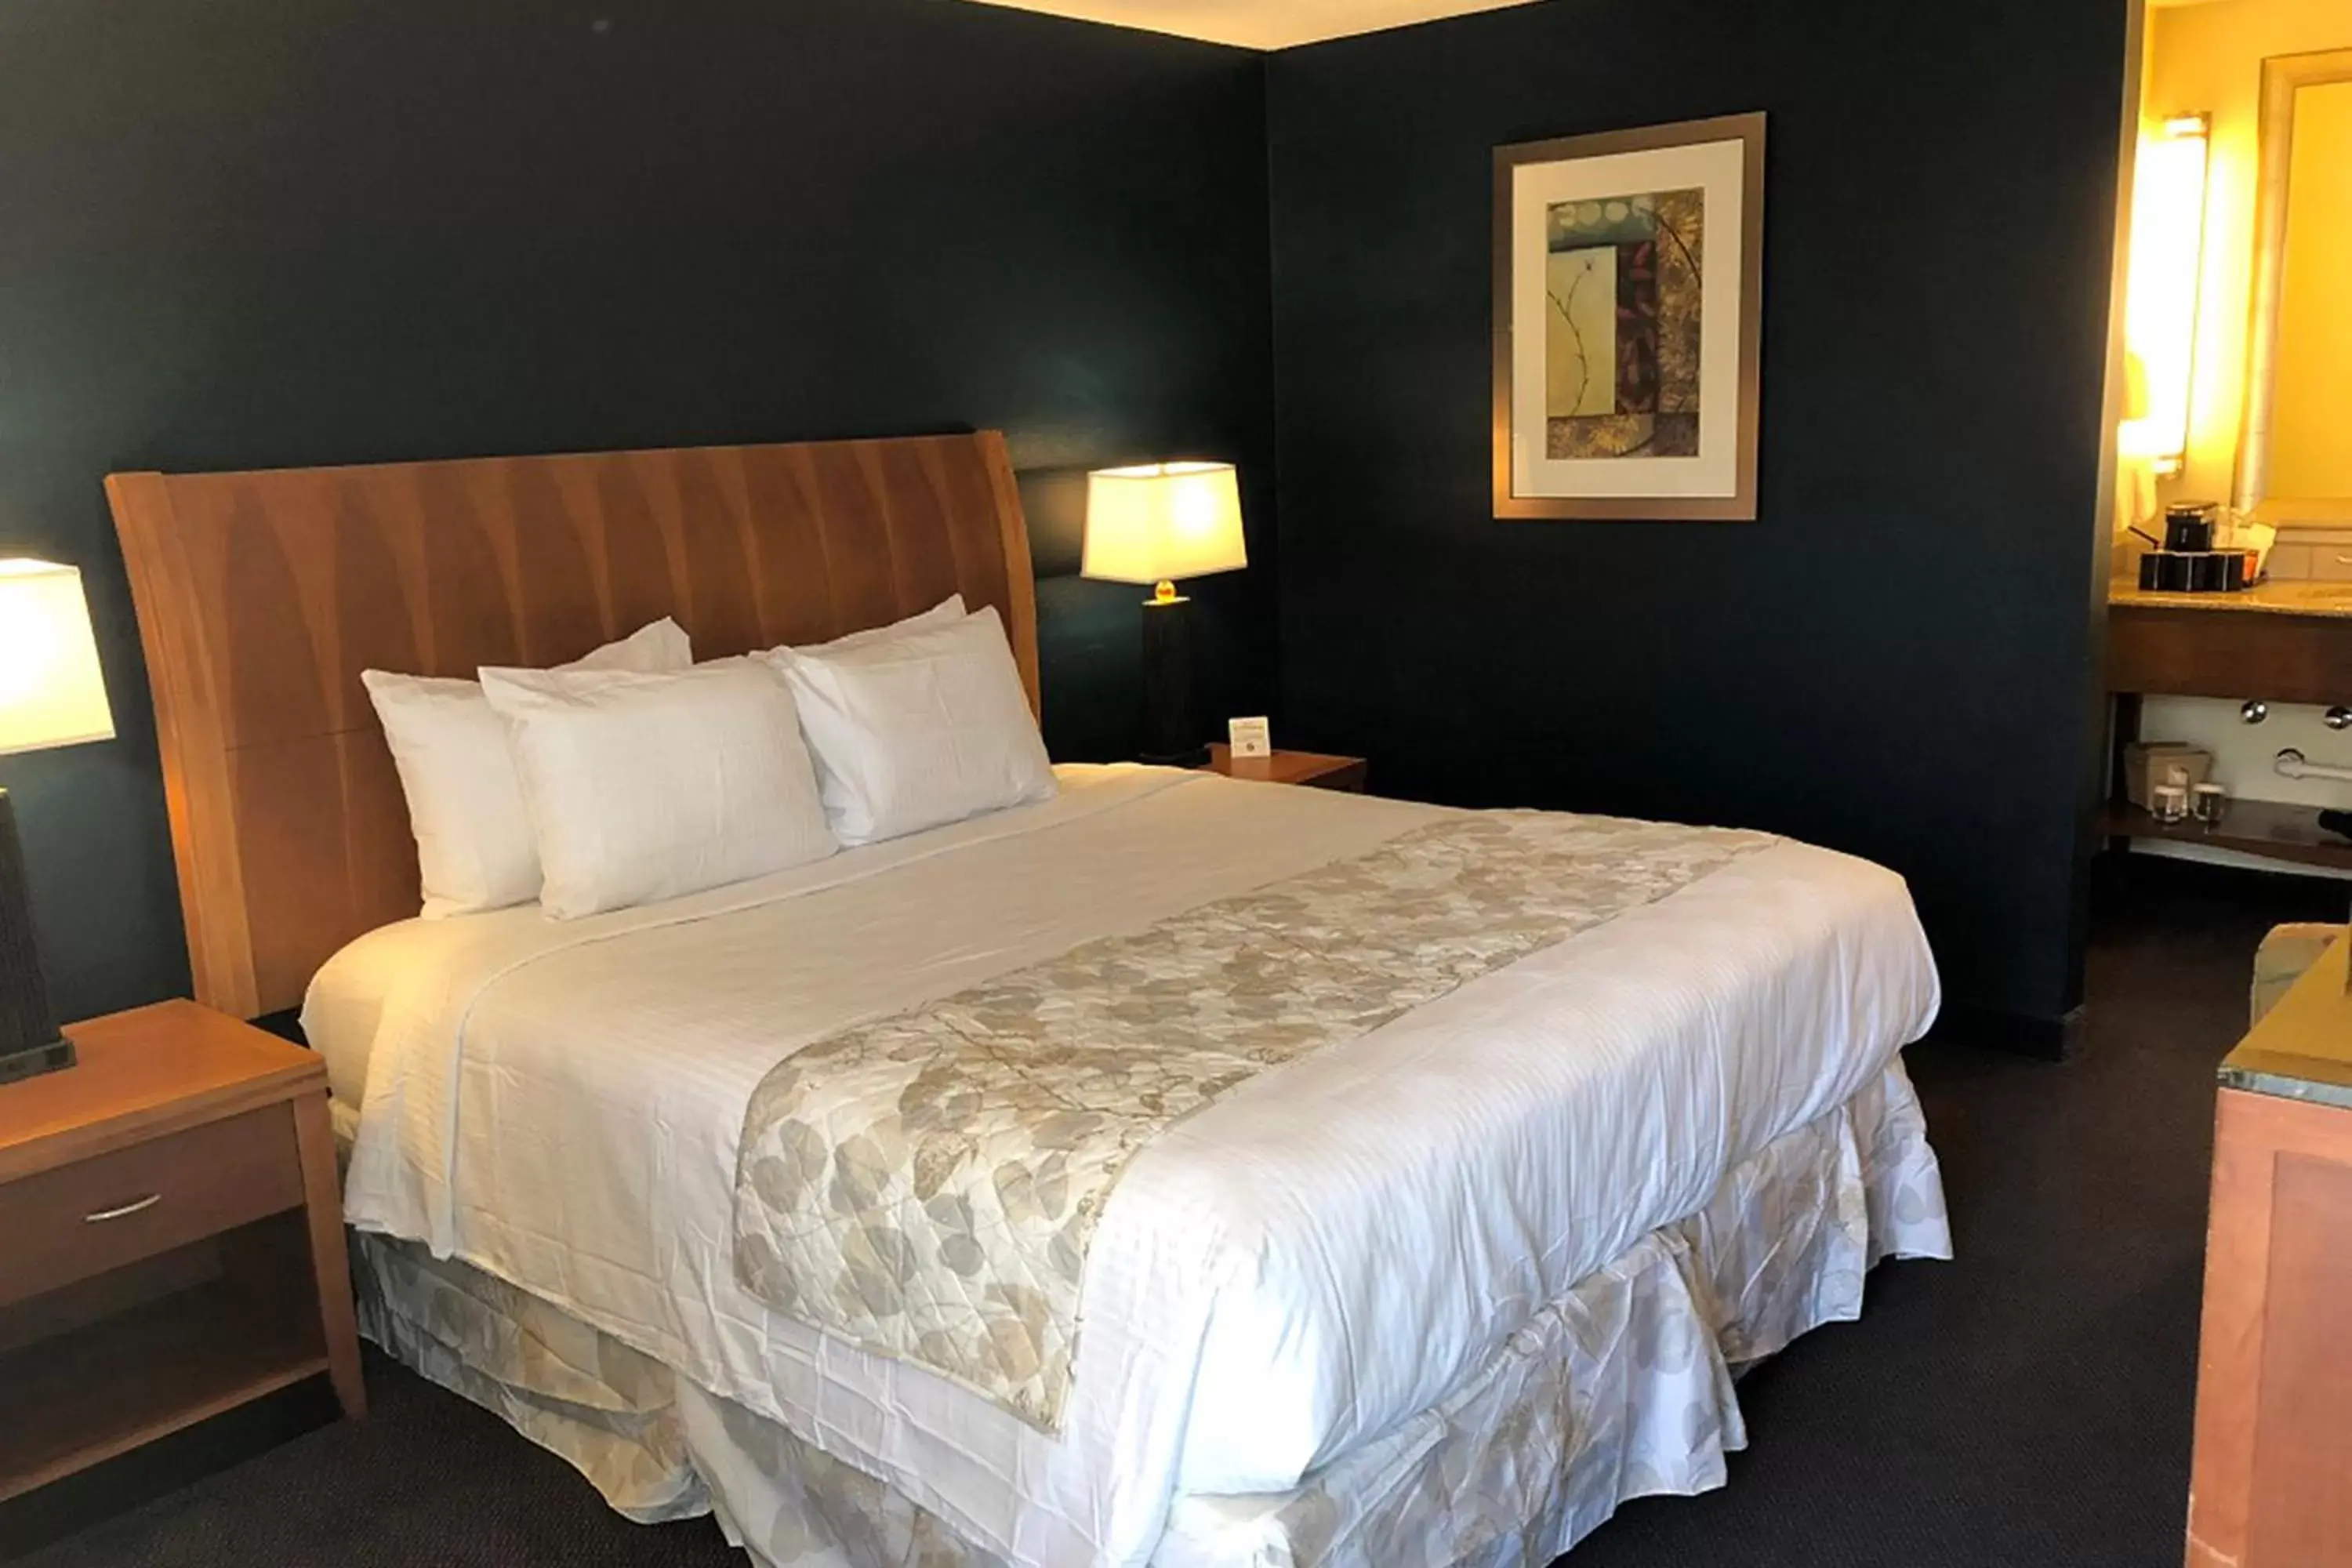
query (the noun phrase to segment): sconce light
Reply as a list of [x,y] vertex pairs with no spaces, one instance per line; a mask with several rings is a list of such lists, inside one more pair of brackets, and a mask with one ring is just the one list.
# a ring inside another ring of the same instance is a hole
[[2145,372],[2144,405],[2138,416],[2126,421],[2119,433],[2124,454],[2147,460],[2159,475],[2179,472],[2187,451],[2207,189],[2210,116],[2198,113],[2173,116],[2139,146],[2135,175],[2126,318],[2126,343]]

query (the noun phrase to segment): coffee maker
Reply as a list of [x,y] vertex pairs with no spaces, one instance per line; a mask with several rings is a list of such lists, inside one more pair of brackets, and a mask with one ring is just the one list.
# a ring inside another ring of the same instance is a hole
[[2229,592],[2253,586],[2260,559],[2256,551],[2214,548],[2220,508],[2216,502],[2189,500],[2171,503],[2166,509],[2163,547],[2145,552],[2139,563],[2139,586],[2142,591],[2181,593]]

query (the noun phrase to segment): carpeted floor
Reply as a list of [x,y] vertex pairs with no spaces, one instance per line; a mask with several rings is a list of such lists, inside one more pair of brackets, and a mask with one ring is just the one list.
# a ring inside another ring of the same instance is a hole
[[[2242,1028],[2250,954],[2275,920],[2341,918],[2345,891],[2305,881],[2217,873],[2139,860],[2105,868],[2095,903],[2089,1012],[2081,1056],[2063,1066],[1931,1042],[1910,1058],[1945,1168],[1959,1261],[1892,1265],[1874,1277],[1864,1319],[1811,1334],[1741,1384],[1752,1444],[1714,1495],[1633,1503],[1571,1554],[1573,1568],[1652,1568],[1692,1564],[1979,1568],[1987,1563],[2128,1568],[2178,1562],[2186,1484],[2213,1065]],[[740,1564],[708,1521],[648,1530],[620,1521],[564,1466],[479,1411],[379,1359],[371,1362],[373,1418],[310,1434],[24,1558],[25,1568],[337,1568]]]

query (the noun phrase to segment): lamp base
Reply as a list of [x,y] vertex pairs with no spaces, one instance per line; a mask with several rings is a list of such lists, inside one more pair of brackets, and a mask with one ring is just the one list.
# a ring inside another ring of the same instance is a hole
[[26,890],[22,850],[8,792],[0,788],[0,1084],[73,1066],[76,1057],[70,1043],[61,1038],[50,1009],[35,944]]
[[47,1045],[23,1048],[0,1054],[0,1086],[76,1066],[77,1058],[72,1042],[62,1037]]
[[1197,708],[1188,599],[1171,595],[1147,601],[1142,611],[1142,722],[1139,761],[1160,765],[1196,766],[1208,760]]

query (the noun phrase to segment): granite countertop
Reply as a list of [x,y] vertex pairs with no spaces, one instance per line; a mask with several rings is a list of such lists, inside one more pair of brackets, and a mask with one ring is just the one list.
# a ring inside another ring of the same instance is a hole
[[2347,959],[2352,957],[2352,942],[2340,937],[2223,1060],[2218,1076],[2225,1088],[2352,1109],[2352,994],[2347,994]]
[[2352,619],[2352,582],[2290,580],[2266,582],[2251,589],[2233,592],[2175,593],[2143,591],[2122,578],[2111,582],[2107,602],[2112,606],[2260,613]]

